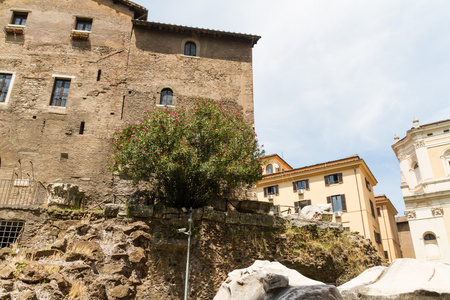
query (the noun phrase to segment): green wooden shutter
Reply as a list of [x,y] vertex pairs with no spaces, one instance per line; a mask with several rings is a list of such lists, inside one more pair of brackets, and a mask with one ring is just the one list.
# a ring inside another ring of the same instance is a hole
[[342,173],[338,173],[338,181],[339,183],[343,183],[343,178]]
[[266,187],[264,187],[264,197],[267,197],[268,192],[268,188]]
[[276,185],[275,188],[275,194],[278,195],[279,193],[278,185]]
[[305,189],[309,189],[309,179],[306,179],[308,180],[304,180],[306,181],[305,185]]
[[331,185],[330,184],[329,180],[329,176],[324,176],[325,184],[327,186]]
[[293,182],[293,191],[296,192],[297,190],[297,182]]

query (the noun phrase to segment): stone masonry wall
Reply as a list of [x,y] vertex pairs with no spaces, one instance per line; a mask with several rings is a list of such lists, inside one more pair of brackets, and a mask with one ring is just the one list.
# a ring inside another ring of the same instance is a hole
[[[243,112],[249,121],[253,121],[253,100],[251,54],[251,42],[190,34],[172,33],[133,25],[134,12],[123,3],[110,0],[3,0],[0,7],[0,26],[5,26],[11,22],[13,11],[27,11],[28,16],[24,34],[20,35],[1,33],[5,36],[0,40],[0,73],[13,74],[14,79],[8,102],[0,102],[0,178],[29,178],[41,181],[45,184],[57,182],[69,183],[82,187],[93,203],[111,196],[112,175],[106,166],[111,137],[115,129],[128,121],[133,122],[141,118],[142,112],[157,109],[158,93],[164,87],[171,87],[175,93],[175,106],[189,106],[194,98],[207,97],[225,102],[229,107]],[[71,81],[66,107],[49,106],[55,79],[66,75]],[[92,18],[92,28],[89,40],[72,40],[70,34],[75,25],[77,17]],[[199,42],[199,57],[193,58],[182,55],[182,44],[187,38]],[[85,131],[79,134],[83,122]]]
[[[25,293],[34,293],[38,299],[61,299],[78,289],[77,299],[181,299],[183,296],[187,246],[187,236],[178,232],[179,228],[187,227],[187,215],[173,209],[158,209],[152,218],[105,218],[101,211],[88,213],[66,210],[44,210],[33,217],[31,228],[26,228],[24,237],[19,245],[0,250],[0,296],[24,297]],[[340,284],[354,277],[367,268],[381,263],[381,259],[373,245],[359,235],[343,232],[342,226],[332,223],[308,222],[294,227],[280,217],[233,212],[219,212],[209,208],[194,210],[193,217],[189,289],[189,299],[212,299],[230,271],[251,266],[256,259],[276,261],[296,270],[308,277],[328,283]],[[0,217],[19,219],[23,212],[2,210]]]

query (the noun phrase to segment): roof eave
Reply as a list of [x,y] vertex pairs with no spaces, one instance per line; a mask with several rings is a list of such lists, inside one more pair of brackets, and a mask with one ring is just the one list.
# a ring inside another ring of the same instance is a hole
[[144,15],[146,20],[148,13],[148,9],[143,6],[139,5],[138,4],[128,0],[113,0],[113,3],[120,3],[129,7],[130,10],[140,13],[143,17]]
[[179,25],[162,23],[145,21],[139,20],[133,20],[133,24],[137,26],[143,26],[155,29],[163,30],[172,32],[189,33],[195,33],[200,34],[217,37],[225,37],[244,40],[250,41],[252,48],[256,44],[261,37],[256,35],[238,33],[223,31],[200,28],[195,27],[183,26]]

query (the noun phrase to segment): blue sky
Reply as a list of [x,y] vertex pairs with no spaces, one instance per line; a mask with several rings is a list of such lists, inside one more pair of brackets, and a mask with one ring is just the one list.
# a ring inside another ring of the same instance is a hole
[[365,160],[379,182],[374,189],[376,194],[387,194],[401,215],[404,209],[400,185],[399,164],[391,148],[395,132],[402,138],[411,126],[415,115],[422,124],[450,118],[450,17],[450,1],[354,0],[281,0],[277,1],[259,0],[166,0],[162,1],[138,0],[134,1],[149,9],[149,21],[159,22],[253,34],[262,36],[253,51],[255,122],[260,144],[264,144],[266,153],[277,153],[295,168],[337,159],[357,154]]

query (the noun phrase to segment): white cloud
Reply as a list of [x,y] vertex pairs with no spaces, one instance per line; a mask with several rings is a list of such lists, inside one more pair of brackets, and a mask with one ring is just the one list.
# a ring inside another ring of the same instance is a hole
[[450,59],[449,55],[450,43],[449,27],[450,1],[443,0],[431,1],[382,0],[378,1],[358,0],[281,0],[276,2],[267,0],[227,0],[157,1],[136,1],[149,8],[149,20],[262,35],[262,38],[254,48],[254,87],[256,128],[260,140],[268,153],[283,152],[285,158],[292,166],[297,167],[336,159],[358,153],[366,161],[379,181],[376,191],[387,195],[402,214],[402,207],[398,162],[391,148],[394,132],[402,137],[411,126],[412,117],[416,116],[424,123],[450,118]]

